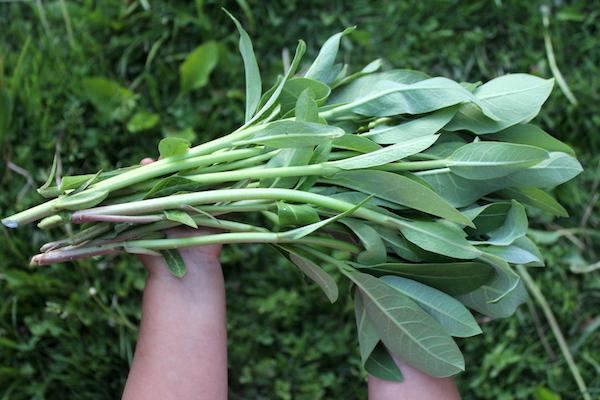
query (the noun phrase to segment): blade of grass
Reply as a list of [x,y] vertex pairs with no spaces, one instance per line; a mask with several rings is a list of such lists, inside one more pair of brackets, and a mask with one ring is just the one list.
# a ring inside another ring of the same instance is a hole
[[525,267],[521,265],[517,265],[516,268],[529,291],[539,304],[540,305],[553,332],[565,359],[580,391],[584,400],[593,400],[569,349],[569,347],[562,333],[554,315],[546,299],[537,285],[527,271]]

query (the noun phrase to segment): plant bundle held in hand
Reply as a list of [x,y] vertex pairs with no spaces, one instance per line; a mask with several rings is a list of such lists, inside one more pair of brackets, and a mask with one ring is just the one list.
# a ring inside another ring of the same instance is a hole
[[[493,317],[509,317],[528,295],[511,265],[543,266],[542,256],[527,235],[527,205],[562,217],[567,213],[545,190],[570,180],[582,171],[572,149],[531,123],[552,90],[553,81],[525,74],[505,75],[485,83],[462,83],[412,70],[380,71],[380,63],[375,61],[356,74],[348,74],[346,66],[335,63],[340,41],[352,28],[331,37],[302,77],[295,77],[306,46],[301,40],[287,73],[264,93],[250,38],[236,19],[246,76],[246,115],[244,125],[231,133],[194,147],[182,139],[166,138],[158,144],[162,160],[146,165],[88,175],[63,177],[58,187],[50,187],[53,176],[38,191],[51,200],[2,220],[11,229],[40,219],[39,228],[52,229],[68,223],[81,227],[69,237],[45,244],[30,263],[35,266],[118,252],[164,255],[172,272],[181,277],[186,271],[176,248],[217,243],[268,243],[319,285],[332,303],[339,295],[336,281],[347,277],[352,283],[362,363],[370,374],[390,381],[403,378],[386,348],[406,362],[435,377],[451,376],[464,369],[464,358],[452,337],[469,337],[482,332],[469,309]],[[222,234],[168,240],[161,231],[178,225],[218,227]]]

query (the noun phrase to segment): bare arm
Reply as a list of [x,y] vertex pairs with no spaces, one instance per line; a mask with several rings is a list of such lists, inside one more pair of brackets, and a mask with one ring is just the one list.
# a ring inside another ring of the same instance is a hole
[[[204,246],[179,250],[187,267],[187,274],[182,278],[173,277],[162,257],[144,256],[139,257],[149,272],[143,298],[141,328],[132,366],[123,395],[124,400],[181,399],[227,400],[227,343],[225,293],[223,276],[219,258],[221,246]],[[169,237],[182,237],[208,233],[185,228],[176,228],[168,232]]]
[[394,359],[399,367],[404,377],[404,382],[394,382],[382,380],[369,375],[368,384],[369,400],[438,400],[442,399],[447,400],[460,400],[461,398],[457,388],[453,377],[443,378],[434,378],[415,368],[405,363],[394,356]]

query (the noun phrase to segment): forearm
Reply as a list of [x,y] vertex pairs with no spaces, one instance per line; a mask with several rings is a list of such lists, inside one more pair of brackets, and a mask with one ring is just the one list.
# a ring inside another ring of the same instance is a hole
[[133,363],[122,399],[203,399],[218,400],[227,398],[227,354],[225,294],[222,270],[217,255],[204,253],[202,248],[180,250],[187,266],[187,274],[181,279],[170,274],[162,258],[146,256],[140,257],[150,272],[144,292],[140,332]]
[[394,357],[397,365],[399,366],[404,378],[404,382],[394,382],[382,380],[371,376],[368,377],[369,395],[369,400],[437,400],[441,399],[448,400],[460,400],[461,398],[457,388],[453,377],[443,378],[434,378],[411,366]]

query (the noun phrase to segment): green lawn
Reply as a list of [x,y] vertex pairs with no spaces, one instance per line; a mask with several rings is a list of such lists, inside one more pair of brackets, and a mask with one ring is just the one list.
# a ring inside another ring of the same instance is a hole
[[[485,81],[507,73],[524,72],[547,78],[563,76],[564,86],[557,85],[536,122],[550,133],[574,147],[586,171],[573,181],[552,191],[572,216],[558,220],[543,213],[533,214],[531,228],[551,232],[534,234],[548,266],[529,271],[549,304],[593,398],[600,397],[600,286],[598,232],[599,139],[600,67],[600,1],[553,2],[544,28],[542,3],[513,0],[478,1],[283,1],[116,1],[48,1],[0,2],[0,140],[3,159],[0,168],[0,213],[3,217],[42,201],[35,190],[47,180],[54,155],[59,154],[61,174],[91,173],[137,163],[142,157],[156,155],[158,141],[165,136],[180,136],[199,143],[232,131],[244,121],[244,87],[243,64],[237,48],[238,32],[221,7],[237,16],[252,37],[265,84],[269,86],[284,69],[286,56],[301,38],[307,42],[307,62],[313,58],[325,39],[351,25],[358,29],[343,39],[340,58],[355,72],[374,59],[382,58],[385,68],[408,68],[461,81]],[[134,257],[118,255],[35,268],[28,267],[30,256],[51,237],[31,224],[13,231],[3,227],[0,243],[0,399],[112,399],[120,397],[135,344],[145,273]],[[345,296],[332,306],[316,285],[304,281],[299,272],[262,246],[229,246],[223,255],[228,294],[231,399],[366,399],[365,374],[361,368],[351,299]],[[467,359],[466,372],[457,377],[464,399],[528,399],[583,398],[540,305],[533,299],[507,320],[480,320],[484,334],[458,341]],[[180,94],[179,67],[198,45],[214,40],[219,61],[205,86]],[[115,84],[118,103],[106,103],[115,96],[91,90],[89,78],[104,78]],[[134,114],[154,114],[154,123],[144,127],[130,121]]]

